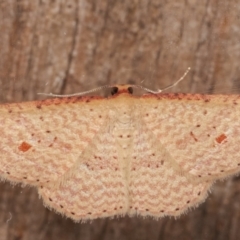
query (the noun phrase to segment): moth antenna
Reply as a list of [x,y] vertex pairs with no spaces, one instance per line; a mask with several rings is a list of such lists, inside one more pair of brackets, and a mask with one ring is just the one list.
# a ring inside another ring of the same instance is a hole
[[110,88],[113,86],[108,85],[104,85],[106,86],[103,86],[96,88],[86,91],[78,93],[70,94],[64,94],[60,95],[62,94],[45,93],[38,93],[36,94],[46,96],[57,97],[68,97],[81,96],[94,92],[102,90],[103,89]]
[[150,93],[155,94],[161,93],[161,92],[166,90],[175,86],[184,79],[186,75],[187,75],[191,68],[189,66],[188,68],[185,72],[177,81],[170,85],[162,89],[160,89],[156,91],[152,90],[148,88],[146,88],[140,85],[132,85],[132,87],[138,88],[146,91]]

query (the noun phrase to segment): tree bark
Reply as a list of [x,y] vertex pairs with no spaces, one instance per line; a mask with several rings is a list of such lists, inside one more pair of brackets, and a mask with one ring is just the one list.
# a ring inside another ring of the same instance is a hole
[[[0,64],[1,102],[14,102],[40,99],[38,92],[51,92],[64,94],[84,91],[107,84],[124,83],[140,84],[154,90],[165,87],[173,83],[191,66],[191,71],[183,81],[168,91],[199,93],[239,93],[240,81],[240,43],[240,5],[238,0],[204,0],[200,1],[194,0],[177,1],[173,0],[135,0],[131,1],[109,0],[70,0],[66,1],[56,0],[1,0],[0,5]],[[37,239],[132,239],[168,239],[196,240],[205,239],[239,239],[240,209],[240,183],[238,177],[215,184],[207,200],[197,208],[193,209],[176,219],[167,217],[158,220],[138,217],[128,218],[100,219],[85,223],[75,223],[45,208],[35,189],[30,187],[13,186],[7,182],[0,182],[0,239],[22,239],[26,240]]]

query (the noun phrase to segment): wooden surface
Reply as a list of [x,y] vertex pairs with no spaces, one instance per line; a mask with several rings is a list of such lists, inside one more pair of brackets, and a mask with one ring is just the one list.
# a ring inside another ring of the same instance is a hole
[[[240,43],[240,4],[238,0],[205,0],[201,1],[193,0],[180,1],[146,0],[137,1],[103,0],[98,1],[88,0],[49,1],[31,0],[1,0],[0,5],[0,74],[1,102],[12,102],[39,99],[38,92],[70,93],[79,92],[103,85],[117,83],[137,83],[153,89],[163,88],[176,81],[189,66],[192,70],[183,82],[169,91],[177,92],[210,93],[240,93]],[[151,239],[155,240],[190,239],[200,240],[217,239],[238,239],[240,231],[240,183],[239,178],[216,183],[206,202],[177,219],[167,218],[157,220],[139,217],[97,220],[81,224],[77,224],[45,208],[38,196],[36,190],[30,187],[13,186],[6,182],[0,184],[0,240],[63,239],[67,240],[84,239]]]

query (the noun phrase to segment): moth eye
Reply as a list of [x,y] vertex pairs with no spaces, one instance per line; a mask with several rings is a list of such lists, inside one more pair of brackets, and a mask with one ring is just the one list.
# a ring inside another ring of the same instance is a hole
[[133,92],[133,88],[132,87],[128,87],[128,91],[131,95]]
[[112,95],[114,95],[118,93],[118,87],[112,87],[111,92]]

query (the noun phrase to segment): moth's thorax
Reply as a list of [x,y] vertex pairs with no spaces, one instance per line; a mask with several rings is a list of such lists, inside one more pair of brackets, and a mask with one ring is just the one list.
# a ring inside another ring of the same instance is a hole
[[134,106],[135,105],[129,102],[131,101],[121,101],[113,107],[110,111],[111,118],[113,122],[112,123],[113,128],[112,129],[112,134],[115,140],[118,145],[118,149],[122,154],[121,158],[127,158],[127,153],[126,149],[131,149],[133,138],[133,134],[135,126]]
[[[133,129],[134,108],[134,104],[131,102],[126,100],[123,97],[119,96],[119,99],[115,102],[119,104],[117,104],[111,108],[110,109],[110,116],[112,120],[113,118],[114,124],[113,122],[115,131],[116,130],[120,130],[121,131],[129,129]],[[120,102],[117,101],[120,100]]]

